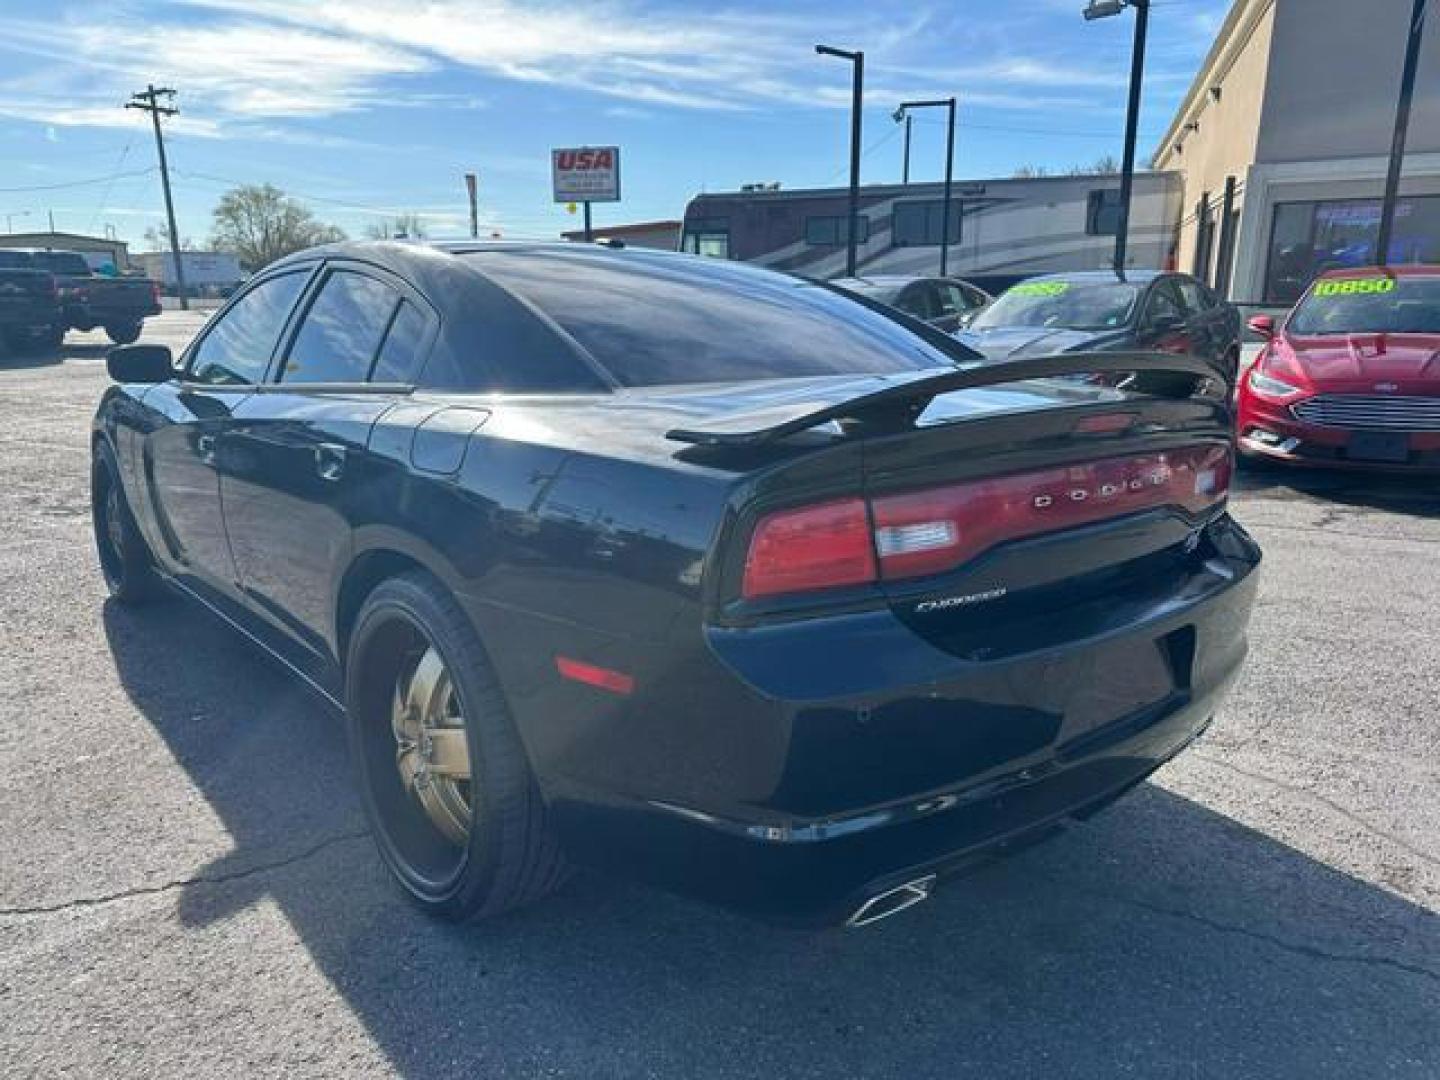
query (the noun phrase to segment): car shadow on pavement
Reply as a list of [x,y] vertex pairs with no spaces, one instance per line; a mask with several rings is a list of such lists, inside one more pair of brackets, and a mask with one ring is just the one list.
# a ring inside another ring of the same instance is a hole
[[504,1075],[804,1077],[1075,1076],[1435,1076],[1440,1050],[1440,920],[1424,907],[1346,875],[1213,811],[1149,783],[1105,814],[1031,851],[949,884],[929,904],[863,931],[799,932],[763,924],[588,872],[541,905],[483,925],[455,926],[429,921],[399,896],[366,837],[338,719],[283,671],[198,607],[171,599],[138,614],[108,604],[103,623],[124,687],[233,837],[233,851],[198,871],[177,902],[178,919],[188,928],[212,927],[262,898],[279,906],[319,969],[401,1076],[416,1077]]
[[1368,510],[1380,510],[1419,517],[1440,518],[1440,475],[1299,467],[1247,459],[1239,467],[1233,488],[1234,492],[1257,493],[1318,500]]

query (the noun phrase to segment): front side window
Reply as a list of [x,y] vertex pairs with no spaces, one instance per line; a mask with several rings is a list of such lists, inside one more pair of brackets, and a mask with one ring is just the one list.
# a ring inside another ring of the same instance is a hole
[[[895,202],[892,223],[892,241],[895,247],[920,246],[939,246],[941,242],[944,213],[944,199]],[[962,207],[959,200],[952,200],[949,213],[949,243],[954,244],[960,242],[962,231]]]
[[217,385],[242,385],[256,383],[263,377],[284,325],[309,276],[308,270],[281,274],[262,281],[241,296],[222,314],[200,342],[190,360],[188,381]]
[[396,290],[370,277],[349,270],[335,270],[327,277],[317,297],[310,306],[290,347],[282,370],[281,381],[289,383],[354,383],[366,381],[401,297]]

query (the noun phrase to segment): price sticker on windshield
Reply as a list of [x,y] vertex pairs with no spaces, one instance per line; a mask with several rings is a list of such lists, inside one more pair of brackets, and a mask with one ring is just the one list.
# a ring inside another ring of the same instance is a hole
[[1320,298],[1342,296],[1387,294],[1395,290],[1396,282],[1394,278],[1383,277],[1365,278],[1331,279],[1318,282],[1314,288],[1313,295]]
[[1069,289],[1069,283],[1061,281],[1037,281],[1033,282],[1021,282],[1012,287],[1010,291],[1016,295],[1049,297],[1061,295]]

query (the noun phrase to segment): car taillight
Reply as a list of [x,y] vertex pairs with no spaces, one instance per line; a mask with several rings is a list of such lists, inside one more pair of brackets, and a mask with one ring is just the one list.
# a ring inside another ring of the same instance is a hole
[[978,480],[878,498],[868,506],[857,498],[768,515],[756,527],[746,564],[743,594],[747,599],[871,582],[913,578],[951,571],[1000,544],[1171,505],[1195,516],[1225,501],[1234,464],[1229,446],[1201,446],[1097,461]]
[[752,536],[744,574],[742,594],[747,599],[866,583],[875,580],[876,566],[867,507],[863,499],[853,498],[770,514],[759,521]]
[[161,290],[158,282],[152,281],[150,283],[153,304],[158,307],[161,303]]

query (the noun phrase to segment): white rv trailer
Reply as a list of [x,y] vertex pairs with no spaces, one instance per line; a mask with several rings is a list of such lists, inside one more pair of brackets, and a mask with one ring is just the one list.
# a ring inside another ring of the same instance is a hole
[[[1026,276],[1056,271],[1101,269],[1112,265],[1120,180],[1118,174],[956,181],[952,188],[948,272],[995,292]],[[825,280],[845,274],[848,192],[847,187],[799,190],[762,190],[698,195],[686,206],[681,250],[744,261]],[[929,275],[939,273],[944,185],[938,182],[861,187],[857,261],[859,273]],[[1179,173],[1142,171],[1134,176],[1127,267],[1157,271],[1172,266],[1181,216],[1182,193]]]

